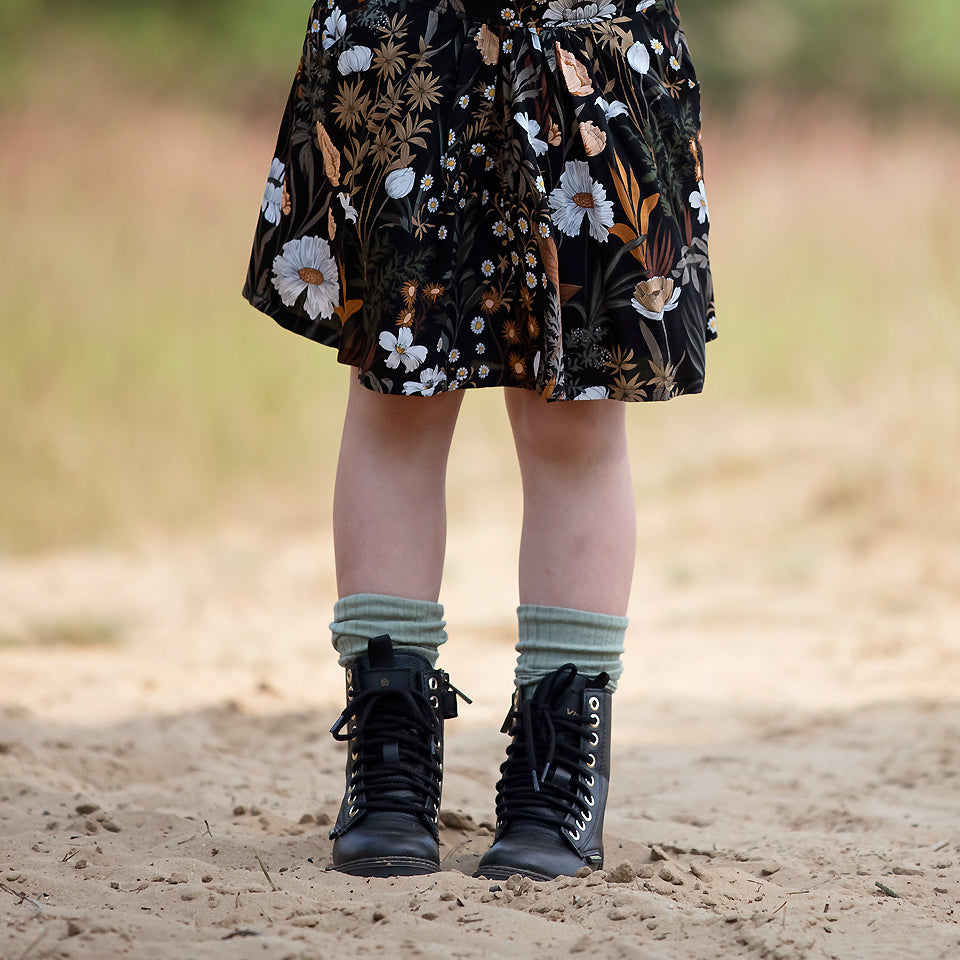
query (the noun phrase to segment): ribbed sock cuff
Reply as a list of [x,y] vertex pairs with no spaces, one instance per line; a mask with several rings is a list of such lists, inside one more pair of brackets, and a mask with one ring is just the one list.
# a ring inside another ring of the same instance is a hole
[[567,663],[573,663],[581,673],[592,677],[604,671],[611,677],[606,689],[614,691],[622,672],[621,658],[628,618],[558,607],[525,604],[518,607],[519,638],[516,648],[519,655],[515,674],[517,686],[523,686],[535,682]]
[[355,594],[340,599],[334,607],[334,620],[330,625],[333,646],[338,652],[340,665],[345,666],[367,652],[367,644],[370,639],[385,634],[390,636],[395,647],[403,647],[405,652],[414,653],[426,659],[432,668],[436,666],[439,646],[447,640],[442,604],[427,601],[373,594]]

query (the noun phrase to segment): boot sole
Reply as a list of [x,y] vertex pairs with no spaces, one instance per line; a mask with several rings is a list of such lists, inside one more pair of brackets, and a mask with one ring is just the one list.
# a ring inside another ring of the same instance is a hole
[[361,877],[390,878],[404,876],[416,876],[427,875],[439,872],[439,864],[426,860],[414,858],[372,858],[354,861],[332,866],[333,870],[347,875]]

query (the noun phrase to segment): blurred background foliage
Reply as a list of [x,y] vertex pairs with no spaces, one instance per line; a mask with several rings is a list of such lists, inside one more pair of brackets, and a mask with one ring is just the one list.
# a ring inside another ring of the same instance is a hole
[[[0,0],[0,323],[0,556],[199,529],[239,517],[303,524],[304,512],[326,516],[348,375],[333,354],[287,334],[243,303],[239,295],[281,109],[298,57],[310,0]],[[705,150],[721,338],[711,348],[707,398],[635,412],[628,420],[638,454],[637,495],[667,497],[680,483],[715,481],[792,462],[762,441],[746,456],[735,438],[778,431],[785,410],[818,437],[814,458],[838,492],[823,501],[860,512],[868,529],[883,515],[912,517],[922,505],[938,530],[957,530],[942,519],[957,507],[957,439],[960,435],[959,222],[951,203],[960,145],[954,118],[960,113],[960,1],[877,0],[680,0],[684,21],[705,90]],[[513,464],[498,391],[473,391],[458,432],[469,509]],[[704,430],[723,439],[724,454],[710,453]]]
[[[919,101],[926,108],[960,115],[960,4],[955,0],[929,0],[921,5],[892,0],[681,0],[680,6],[702,78],[714,104],[734,106],[751,94],[833,97],[879,111],[912,110]],[[132,4],[127,0],[1,0],[0,74],[8,91],[16,89],[29,74],[24,65],[50,49],[68,48],[80,38],[151,84],[235,102],[237,97],[259,100],[263,90],[288,81],[291,57],[296,54],[309,4],[304,0],[161,0]]]

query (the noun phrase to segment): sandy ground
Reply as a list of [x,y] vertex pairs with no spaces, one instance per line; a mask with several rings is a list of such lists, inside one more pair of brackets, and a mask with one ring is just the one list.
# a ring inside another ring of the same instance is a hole
[[866,441],[857,410],[828,422],[814,414],[750,413],[681,401],[644,428],[653,447],[682,428],[690,439],[655,471],[638,462],[639,561],[625,678],[615,700],[615,755],[606,833],[607,873],[546,883],[494,884],[469,877],[487,844],[513,657],[513,565],[519,504],[509,473],[485,486],[472,481],[491,450],[458,439],[451,476],[451,543],[444,595],[451,635],[442,663],[476,703],[449,725],[442,873],[428,878],[363,881],[330,873],[327,825],[339,802],[343,757],[326,732],[338,709],[342,682],[325,631],[335,590],[326,521],[239,523],[187,541],[151,541],[123,550],[0,560],[0,958],[141,958],[504,957],[593,955],[670,960],[730,958],[946,958],[960,955],[960,599],[960,560],[953,502],[920,504],[915,493],[883,482],[884,445]]

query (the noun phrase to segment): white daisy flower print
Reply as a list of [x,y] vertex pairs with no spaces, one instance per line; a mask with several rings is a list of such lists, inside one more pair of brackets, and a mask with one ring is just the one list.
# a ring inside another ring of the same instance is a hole
[[659,55],[663,53],[665,48],[662,42],[655,38],[650,39],[650,46],[655,54]]
[[285,164],[277,158],[273,158],[261,205],[262,215],[267,222],[275,225],[279,223],[283,204],[283,188],[286,171]]
[[545,15],[545,20],[560,23],[589,23],[614,17],[616,13],[616,7],[614,3],[608,2],[577,4],[571,0],[553,0],[548,5]]
[[311,320],[330,318],[339,302],[340,294],[339,272],[327,240],[319,237],[306,237],[284,243],[281,254],[274,259],[272,283],[286,306],[294,307],[302,295],[306,293],[303,309]]
[[433,175],[429,173],[425,173],[421,180],[421,185],[422,189],[428,191],[432,189],[434,182]]
[[471,329],[475,334],[479,334],[483,332],[485,325],[484,319],[480,316],[476,316],[471,323]]
[[694,191],[690,194],[689,201],[692,208],[698,211],[698,221],[701,225],[709,220],[709,214],[704,181],[700,180],[698,183],[698,189]]
[[609,395],[608,388],[598,385],[586,388],[574,397],[574,400],[598,400],[607,399]]
[[447,380],[446,373],[441,369],[438,367],[421,371],[419,381],[405,381],[402,392],[406,395],[418,394],[424,396],[430,396],[434,395],[441,383]]
[[558,186],[549,195],[549,201],[553,214],[553,223],[566,236],[578,236],[585,218],[588,223],[590,234],[598,242],[606,242],[614,222],[613,203],[607,199],[603,186],[591,178],[587,161],[573,160],[566,163]]
[[420,345],[413,345],[413,336],[411,330],[407,327],[402,327],[396,335],[389,331],[382,331],[378,341],[380,346],[389,352],[384,365],[391,369],[396,369],[402,364],[406,372],[411,372],[423,364],[427,356],[427,348]]
[[324,24],[322,43],[323,49],[328,49],[344,36],[346,28],[346,18],[339,7],[335,6],[331,11]]
[[481,270],[484,276],[489,277],[493,275],[494,269],[494,265],[491,260],[487,259],[481,263]]
[[527,114],[523,113],[515,116],[516,121],[526,133],[530,144],[536,156],[540,156],[546,152],[548,148],[547,142],[537,137],[537,135],[540,131],[540,126],[538,122],[532,119]]

